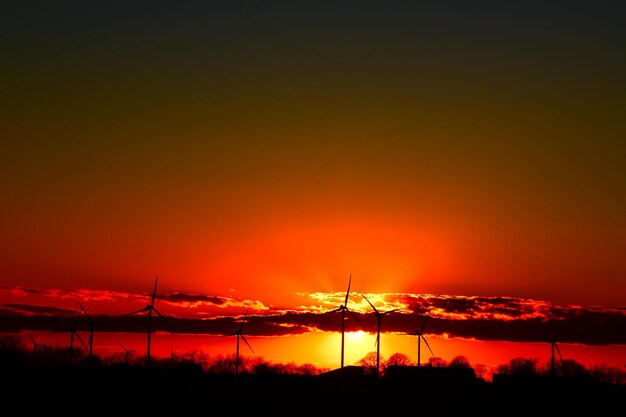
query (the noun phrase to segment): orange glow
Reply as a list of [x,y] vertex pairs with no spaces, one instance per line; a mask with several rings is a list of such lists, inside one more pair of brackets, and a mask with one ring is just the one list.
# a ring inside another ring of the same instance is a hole
[[[255,353],[250,352],[247,347],[241,351],[242,355],[250,358],[259,357],[271,362],[280,363],[312,364],[321,368],[334,369],[340,366],[340,334],[318,332],[286,337],[264,337],[246,336]],[[471,366],[484,365],[486,370],[485,378],[490,379],[490,374],[498,365],[506,363],[514,357],[537,358],[539,366],[545,366],[550,359],[549,345],[540,343],[489,342],[463,339],[455,339],[432,335],[425,335],[436,356],[448,362],[459,354],[469,358]],[[235,353],[235,337],[214,337],[202,335],[173,335],[157,333],[154,337],[152,350],[155,357],[165,358],[169,356],[172,348],[181,356],[194,352],[198,358],[201,353],[210,358],[217,355],[231,355]],[[622,345],[596,346],[584,346],[575,344],[559,343],[564,359],[573,359],[588,367],[603,364],[619,368],[623,367],[623,357],[626,347]],[[99,333],[95,335],[96,343],[95,353],[109,359],[121,351],[120,340],[127,349],[136,349],[135,356],[141,357],[145,352],[145,334],[131,334]],[[393,353],[405,353],[414,363],[417,359],[417,340],[415,336],[384,334],[381,337],[381,361],[387,360]],[[355,364],[369,353],[376,350],[374,343],[376,337],[360,331],[346,333],[345,364],[351,365]],[[38,343],[54,346],[67,346],[67,336],[63,334],[43,332],[32,332]],[[422,362],[426,364],[431,356],[422,343]]]
[[[95,327],[77,305],[104,324],[95,330],[93,352],[106,358],[119,353],[121,345],[160,357],[195,352],[210,356],[234,354],[237,339],[231,335],[245,322],[242,355],[280,362],[310,363],[328,369],[356,363],[379,348],[382,361],[399,352],[416,362],[418,339],[421,363],[428,363],[430,351],[415,335],[424,323],[424,335],[437,358],[449,361],[460,354],[489,370],[516,357],[538,357],[540,364],[549,360],[551,346],[537,342],[558,333],[562,354],[587,366],[602,364],[624,367],[626,352],[626,122],[626,75],[624,4],[605,8],[582,2],[566,7],[542,1],[528,9],[501,2],[482,10],[466,0],[460,8],[444,2],[401,2],[400,7],[356,2],[331,12],[314,1],[268,2],[197,2],[198,8],[173,2],[147,10],[113,5],[119,2],[81,2],[80,7],[14,1],[3,16],[0,43],[3,79],[0,160],[0,332],[35,335],[44,344],[68,346],[71,324],[83,336]],[[137,314],[150,302],[156,275],[155,315]]]

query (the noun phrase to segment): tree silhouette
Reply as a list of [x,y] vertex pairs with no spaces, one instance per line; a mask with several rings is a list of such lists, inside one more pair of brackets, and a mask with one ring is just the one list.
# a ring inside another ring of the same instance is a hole
[[403,353],[395,353],[390,356],[385,365],[386,366],[411,366],[415,364],[415,362],[411,360],[411,358],[407,355]]
[[462,355],[459,355],[455,357],[449,362],[448,367],[457,368],[469,368],[471,367],[468,358]]
[[605,364],[600,364],[592,367],[589,371],[592,375],[593,379],[600,383],[605,384],[626,384],[626,372],[624,368],[613,367]]
[[485,380],[487,375],[489,371],[487,366],[483,364],[478,364],[474,366],[474,368],[477,378],[479,378]]
[[366,374],[376,375],[377,371],[377,365],[379,358],[377,352],[373,351],[368,353],[355,364],[365,367]]
[[439,357],[430,357],[428,361],[428,366],[437,367],[445,367],[447,366],[447,362],[443,359]]
[[529,358],[516,357],[511,359],[508,363],[499,365],[496,369],[497,374],[509,375],[530,376],[537,375],[538,373],[537,367],[538,359],[536,358],[529,359]]
[[[212,374],[232,374],[232,370],[236,361],[234,354],[227,355],[221,354],[213,357],[206,365],[206,372]],[[240,358],[240,367],[245,368],[246,357],[244,356]]]
[[590,376],[590,374],[584,365],[572,359],[564,359],[560,361],[560,366],[558,370],[558,374],[557,375],[565,377]]

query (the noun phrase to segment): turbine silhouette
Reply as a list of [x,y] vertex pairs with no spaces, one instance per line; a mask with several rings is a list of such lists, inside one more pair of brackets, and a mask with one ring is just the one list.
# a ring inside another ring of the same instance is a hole
[[155,277],[155,282],[153,292],[149,303],[143,308],[127,314],[126,316],[140,313],[147,312],[148,321],[147,332],[147,340],[146,361],[146,365],[150,364],[151,356],[151,344],[152,322],[152,314],[153,312],[163,319],[164,317],[154,306],[157,288],[158,278],[159,276]]
[[239,326],[238,330],[230,334],[230,336],[236,336],[236,346],[235,369],[235,375],[238,376],[239,374],[240,352],[240,339],[242,339],[251,351],[254,353],[254,351],[243,334],[243,329],[246,322],[248,312],[246,309],[246,312],[240,326]]
[[88,313],[84,307],[79,301],[78,304],[79,305],[82,312],[85,316],[87,320],[89,331],[88,348],[89,346],[89,358],[93,358],[93,346],[94,328],[96,324],[93,319]]
[[561,328],[554,337],[550,338],[542,337],[541,339],[551,344],[551,376],[556,376],[555,349],[558,354],[560,360],[562,363],[562,356],[559,347],[557,343],[558,338],[564,328]]
[[425,328],[429,317],[430,315],[430,310],[428,314],[425,318],[421,328],[417,331],[411,334],[411,335],[418,336],[418,347],[417,366],[420,367],[421,365],[421,341],[423,340],[430,352],[432,357],[434,358],[434,354],[426,339],[423,334]]
[[124,352],[125,356],[125,363],[127,364],[129,363],[129,359],[131,354],[137,350],[135,349],[130,349],[132,350],[127,349],[124,345],[120,344],[120,345]]
[[173,370],[174,366],[174,362],[180,358],[175,352],[175,351],[172,344],[171,347],[171,352],[169,357],[170,361],[170,366]]
[[336,312],[341,312],[341,368],[345,367],[344,366],[344,361],[345,339],[345,316],[347,311],[357,323],[362,327],[364,326],[361,323],[351,310],[349,310],[347,306],[349,297],[351,282],[351,273],[350,276],[347,291],[345,297],[344,303],[337,308],[323,314],[328,314]]
[[28,332],[29,338],[30,338],[33,345],[33,353],[34,353],[39,349],[46,349],[47,347],[47,345],[37,343],[35,339],[30,332],[29,334]]
[[381,313],[369,300],[363,293],[359,293],[368,303],[372,308],[377,319],[377,330],[376,345],[377,349],[376,364],[376,375],[378,378],[380,371],[380,338],[381,326],[382,316],[401,310],[400,308],[395,309],[384,312]]
[[[75,352],[85,347],[85,344],[77,329],[82,313],[82,310],[78,315],[73,323],[72,327],[70,329],[70,343],[69,347],[70,357],[73,358]],[[76,351],[74,348],[74,339],[75,337],[80,341],[81,345]]]

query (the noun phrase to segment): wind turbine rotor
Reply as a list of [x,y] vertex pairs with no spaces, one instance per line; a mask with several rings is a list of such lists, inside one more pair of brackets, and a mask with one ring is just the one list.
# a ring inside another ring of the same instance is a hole
[[430,310],[428,314],[425,318],[423,324],[419,333],[421,335],[423,332],[426,326],[428,320],[430,316]]
[[151,297],[151,301],[150,305],[153,306],[155,301],[156,292],[157,288],[158,276],[155,277],[155,282],[153,292]]
[[558,345],[555,340],[554,344],[554,348],[555,347],[559,356],[559,358],[562,362],[563,359]]
[[430,352],[432,357],[434,358],[435,356],[429,344],[423,335],[420,334],[419,336],[425,343]]
[[82,304],[79,301],[77,302],[80,307],[82,311],[85,315],[89,323],[92,324],[92,318],[88,313]]
[[369,300],[366,296],[361,293],[359,293],[368,303],[371,306],[374,311],[376,315],[380,315],[379,311],[376,308]]
[[248,346],[252,353],[254,353],[254,350],[253,349],[247,340],[244,335],[240,334],[240,336],[242,339],[246,344]]
[[397,309],[390,310],[383,313],[381,314],[384,315],[385,315],[395,312],[402,310],[402,308],[395,308]]
[[351,274],[350,274],[348,287],[347,290],[344,302],[344,307],[348,306],[347,305],[350,291],[351,283]]
[[140,313],[145,312],[151,309],[151,307],[149,306],[147,306],[143,308],[126,314],[125,316],[127,316],[136,314]]
[[152,307],[152,309],[160,318],[165,319],[165,317],[154,307]]
[[354,313],[350,310],[346,308],[345,307],[345,311],[347,311],[350,315],[359,325],[359,326],[365,330],[366,330],[365,326],[363,325]]

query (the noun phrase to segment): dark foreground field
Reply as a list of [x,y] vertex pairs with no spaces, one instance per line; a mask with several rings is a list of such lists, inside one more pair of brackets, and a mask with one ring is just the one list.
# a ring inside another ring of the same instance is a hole
[[441,380],[436,382],[406,379],[380,379],[350,375],[241,375],[236,378],[232,375],[209,375],[197,369],[150,369],[120,365],[105,367],[11,367],[3,369],[0,389],[2,405],[1,416],[139,416],[262,415],[266,416],[354,415],[461,416],[626,416],[626,386],[560,381],[491,383]]

